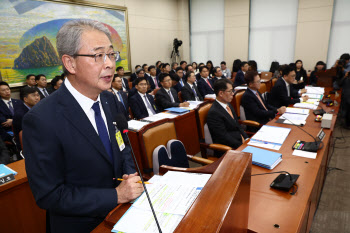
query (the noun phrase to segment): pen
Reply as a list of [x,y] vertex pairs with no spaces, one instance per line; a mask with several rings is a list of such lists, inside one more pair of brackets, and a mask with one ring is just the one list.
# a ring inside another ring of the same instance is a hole
[[[123,181],[125,179],[117,178],[118,181]],[[146,184],[150,184],[152,183],[147,182],[143,182]],[[139,183],[143,183],[141,181],[136,182]]]

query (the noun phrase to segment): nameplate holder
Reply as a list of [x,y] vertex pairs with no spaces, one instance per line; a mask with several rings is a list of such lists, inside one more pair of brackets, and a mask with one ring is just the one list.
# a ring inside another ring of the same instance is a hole
[[0,177],[0,186],[7,183],[12,181],[16,179],[15,178],[13,174],[10,174]]

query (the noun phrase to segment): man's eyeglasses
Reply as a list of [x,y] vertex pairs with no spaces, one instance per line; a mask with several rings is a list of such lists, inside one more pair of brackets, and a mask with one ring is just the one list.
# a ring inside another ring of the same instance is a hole
[[98,63],[102,64],[106,62],[107,57],[107,55],[109,59],[114,62],[118,60],[119,58],[119,52],[112,52],[110,53],[103,53],[89,54],[75,54],[72,56],[81,56],[90,57],[94,58],[96,63]]

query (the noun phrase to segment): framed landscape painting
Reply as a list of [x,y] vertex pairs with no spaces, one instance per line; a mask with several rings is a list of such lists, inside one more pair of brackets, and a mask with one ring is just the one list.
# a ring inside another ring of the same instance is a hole
[[9,83],[11,87],[23,85],[26,75],[31,74],[44,74],[49,80],[63,73],[61,62],[58,56],[56,45],[56,35],[58,31],[64,23],[72,19],[78,19],[85,18],[95,20],[101,22],[110,30],[112,38],[112,43],[116,51],[120,51],[120,56],[116,63],[117,66],[122,66],[126,72],[130,71],[130,56],[128,31],[127,10],[125,7],[119,7],[86,2],[63,0],[50,1],[0,0],[0,78]]

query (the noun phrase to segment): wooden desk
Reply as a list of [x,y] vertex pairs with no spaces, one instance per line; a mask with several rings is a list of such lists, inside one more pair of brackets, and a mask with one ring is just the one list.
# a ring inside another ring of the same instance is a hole
[[[174,120],[175,127],[178,140],[182,141],[185,147],[188,154],[193,155],[197,154],[200,150],[199,139],[195,114],[195,110],[191,110],[191,111],[183,115],[178,116]],[[130,141],[134,151],[135,155],[140,167],[140,170],[146,173],[150,173],[154,171],[149,167],[148,159],[142,154],[139,131],[131,131],[130,129],[129,134]]]
[[[183,171],[199,173],[208,173],[213,174],[178,226],[174,232],[189,232],[193,233],[200,232],[204,232],[208,233],[215,232],[247,232],[248,217],[251,167],[251,154],[231,151],[212,164],[198,168],[180,169]],[[101,223],[92,233],[105,233],[110,232],[114,225],[126,211],[131,204],[123,204],[117,206],[110,214],[103,223]],[[161,172],[168,170],[178,170],[171,167],[162,167]]]
[[28,183],[27,177],[25,169],[24,160],[21,160],[8,165],[7,166],[19,173],[15,176],[15,180],[0,186],[0,232],[13,233],[42,233],[46,232],[46,227],[45,218],[46,211],[39,208],[36,204]]
[[[295,126],[275,123],[275,119],[269,122],[267,125],[282,127],[292,129],[286,140],[279,151],[282,155],[283,161],[275,168],[272,171],[287,171],[292,174],[299,174],[300,176],[296,183],[299,187],[297,193],[293,196],[286,192],[276,190],[269,187],[271,183],[278,175],[269,175],[252,177],[249,215],[249,227],[250,232],[309,232],[314,214],[316,210],[326,173],[326,169],[328,162],[329,147],[332,133],[336,119],[336,115],[333,115],[333,120],[331,129],[324,129],[326,135],[323,141],[325,146],[318,151],[316,159],[309,159],[292,155],[292,145],[298,140],[302,139],[308,141],[314,141],[311,137]],[[302,128],[315,137],[321,128],[321,122],[314,122],[315,116],[311,111],[310,115],[307,119],[306,125]],[[266,169],[253,165],[252,168],[252,174],[265,173],[271,171]],[[322,103],[319,104],[328,112],[332,109],[338,112],[339,106],[331,108],[327,107]],[[246,141],[242,146],[237,149],[239,151],[243,150],[247,145]],[[280,228],[274,227],[276,223]],[[328,93],[328,88],[325,93]]]

